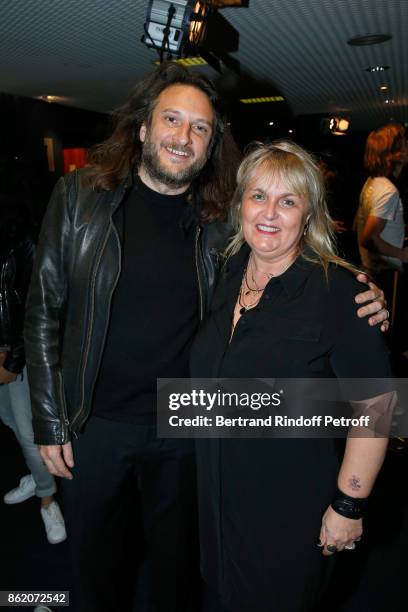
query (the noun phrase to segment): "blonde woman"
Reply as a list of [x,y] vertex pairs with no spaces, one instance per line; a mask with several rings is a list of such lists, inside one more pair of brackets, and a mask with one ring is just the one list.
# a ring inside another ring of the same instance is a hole
[[[191,376],[207,378],[269,378],[388,377],[390,368],[380,331],[356,316],[353,297],[358,289],[354,268],[336,255],[332,243],[331,222],[325,203],[322,176],[310,155],[294,143],[279,142],[271,145],[257,144],[240,165],[233,205],[236,233],[227,251],[228,260],[214,297],[210,315],[204,323],[193,346],[191,362]],[[242,439],[198,440],[197,447],[202,567],[204,580],[220,599],[219,608],[234,612],[301,612],[313,609],[325,584],[332,562],[329,556],[347,549],[352,551],[361,537],[364,506],[384,457],[387,440],[348,438],[343,459],[340,464],[333,439]],[[392,403],[392,394],[384,390],[385,409]]]

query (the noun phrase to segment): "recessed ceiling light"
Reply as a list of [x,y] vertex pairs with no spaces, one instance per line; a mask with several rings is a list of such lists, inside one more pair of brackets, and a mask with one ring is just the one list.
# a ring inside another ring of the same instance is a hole
[[269,126],[273,126],[274,124],[273,120],[272,122],[271,120],[269,123]]
[[386,65],[380,65],[378,66],[374,66],[365,68],[366,71],[371,72],[381,72],[389,69],[390,67]]
[[392,35],[388,34],[370,34],[368,35],[360,36],[349,39],[347,42],[350,46],[366,46],[378,44],[391,40]]
[[386,85],[382,85],[378,88],[382,91],[386,91],[388,90],[388,86]]
[[294,132],[292,131],[294,130],[290,129],[287,131],[291,134]]

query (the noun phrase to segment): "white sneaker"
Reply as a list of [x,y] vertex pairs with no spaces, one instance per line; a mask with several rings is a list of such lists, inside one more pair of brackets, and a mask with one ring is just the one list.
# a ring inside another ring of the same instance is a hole
[[31,474],[21,477],[19,486],[13,489],[4,495],[4,503],[9,504],[14,504],[22,502],[26,500],[35,495],[36,484]]
[[56,544],[65,540],[67,536],[63,517],[57,501],[53,501],[47,508],[41,508],[41,515],[44,522],[48,541],[52,544]]

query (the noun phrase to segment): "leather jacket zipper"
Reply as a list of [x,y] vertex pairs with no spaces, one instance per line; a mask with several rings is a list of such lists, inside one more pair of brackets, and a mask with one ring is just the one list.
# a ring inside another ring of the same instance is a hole
[[69,428],[69,422],[67,414],[65,399],[65,397],[63,389],[63,385],[62,374],[60,370],[58,373],[59,384],[59,388],[60,402],[63,420],[64,425],[68,428]]
[[95,284],[97,272],[98,271],[101,258],[106,246],[112,226],[112,219],[110,218],[109,224],[101,247],[96,260],[91,280],[91,295],[90,318],[87,333],[83,363],[81,374],[82,379],[81,386],[81,398],[80,407],[77,413],[73,418],[71,422],[71,431],[75,423],[75,422],[79,420],[84,409],[85,395],[85,373],[88,357],[90,350],[91,340],[93,328],[95,293]]
[[[108,297],[108,309],[110,313],[110,311],[113,294],[117,285],[121,272],[121,262],[116,276],[115,281],[112,286],[112,289]],[[96,369],[96,374],[91,387],[90,392],[90,397],[92,397],[96,382],[99,371],[100,365],[102,359],[103,349],[102,349],[98,365]],[[114,223],[111,216],[110,225],[115,236],[117,242],[119,253],[121,253],[121,245],[118,233]],[[107,317],[104,331],[103,336],[102,345],[104,348],[107,335],[109,324],[109,317]],[[83,423],[78,423],[78,426],[81,427]]]
[[201,227],[197,227],[195,243],[195,258],[197,275],[199,292],[200,302],[200,320],[202,321],[204,317],[204,306],[203,297],[202,286],[199,268],[199,239],[201,232]]

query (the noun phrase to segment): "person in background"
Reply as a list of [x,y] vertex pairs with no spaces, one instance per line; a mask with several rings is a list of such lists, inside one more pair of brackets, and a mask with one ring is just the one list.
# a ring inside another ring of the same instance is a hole
[[408,248],[404,246],[404,213],[400,194],[395,184],[395,180],[408,160],[408,150],[404,127],[396,123],[391,123],[369,133],[366,143],[364,165],[369,175],[360,194],[360,202],[356,217],[359,247],[362,263],[384,290],[391,312],[391,321],[395,322],[398,291],[404,264],[408,262]]
[[318,154],[318,165],[324,177],[326,192],[326,198],[328,210],[333,222],[333,228],[335,232],[337,249],[340,255],[350,262],[354,263],[359,262],[359,253],[354,232],[352,231],[353,221],[356,209],[354,203],[356,199],[353,187],[353,181],[347,165],[343,159],[342,163],[332,152],[326,151]]
[[41,499],[41,516],[44,522],[48,541],[52,544],[56,544],[66,539],[66,532],[63,518],[58,504],[53,497],[56,490],[55,481],[43,462],[38,448],[34,441],[30,398],[25,363],[25,356],[23,334],[24,308],[32,267],[35,246],[24,220],[17,214],[22,205],[13,198],[2,196],[0,202],[1,215],[0,220],[0,420],[13,430],[23,453],[30,474],[22,477],[19,486],[5,494],[3,499],[6,504],[14,504],[22,502],[35,495]]

